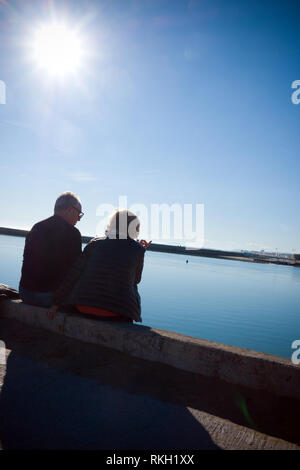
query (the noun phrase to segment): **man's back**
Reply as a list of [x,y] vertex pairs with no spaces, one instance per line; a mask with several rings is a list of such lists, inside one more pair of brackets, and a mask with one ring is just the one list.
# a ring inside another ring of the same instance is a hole
[[20,287],[35,292],[55,292],[66,275],[68,271],[77,258],[81,253],[81,235],[78,229],[71,225],[57,214],[34,225],[32,229],[27,236],[24,250],[22,272]]

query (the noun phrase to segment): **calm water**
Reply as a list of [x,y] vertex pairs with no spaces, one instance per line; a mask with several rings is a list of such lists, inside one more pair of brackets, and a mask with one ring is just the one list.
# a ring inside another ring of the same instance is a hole
[[[142,316],[144,325],[231,345],[242,347],[290,358],[292,353],[291,344],[293,340],[300,339],[300,268],[267,264],[255,264],[244,262],[159,253],[146,252],[145,263],[142,281],[139,288],[142,300]],[[0,236],[0,282],[18,289],[24,243],[24,238]]]

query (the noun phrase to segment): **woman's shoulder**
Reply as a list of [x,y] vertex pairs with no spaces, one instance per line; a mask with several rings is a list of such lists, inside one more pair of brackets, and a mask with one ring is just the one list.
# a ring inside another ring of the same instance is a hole
[[137,241],[129,237],[129,238],[124,239],[120,239],[105,237],[94,237],[89,243],[86,248],[93,248],[100,245],[103,245],[103,248],[110,246],[112,248],[117,246],[125,248],[126,247],[131,249],[141,254],[141,255],[145,253],[145,248]]
[[101,243],[105,241],[105,237],[96,237],[92,239],[91,239],[86,246],[84,251],[88,251],[92,250]]
[[130,238],[130,242],[134,249],[142,254],[146,253],[145,252],[145,248],[137,241]]
[[89,243],[93,243],[105,241],[107,237],[93,237],[95,238],[91,239]]

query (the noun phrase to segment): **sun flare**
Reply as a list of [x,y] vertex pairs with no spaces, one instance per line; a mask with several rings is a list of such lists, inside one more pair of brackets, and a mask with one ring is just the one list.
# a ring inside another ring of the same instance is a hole
[[49,74],[63,76],[67,74],[72,73],[78,70],[82,64],[83,50],[82,45],[82,41],[77,32],[63,24],[50,24],[42,26],[36,31],[33,43],[33,58],[39,68],[45,69]]

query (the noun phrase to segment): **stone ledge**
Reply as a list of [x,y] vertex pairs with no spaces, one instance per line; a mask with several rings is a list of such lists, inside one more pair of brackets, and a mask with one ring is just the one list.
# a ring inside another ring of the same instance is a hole
[[276,395],[300,399],[300,366],[294,365],[290,360],[281,358],[271,355],[194,338],[166,331],[149,328],[144,326],[98,321],[63,312],[58,312],[54,320],[49,320],[45,313],[46,309],[25,304],[19,300],[5,300],[0,303],[0,314],[7,318],[15,318],[22,322],[49,330],[65,336],[108,347],[142,359],[166,364],[182,370],[220,379],[230,383],[244,386],[258,390],[263,390]]

